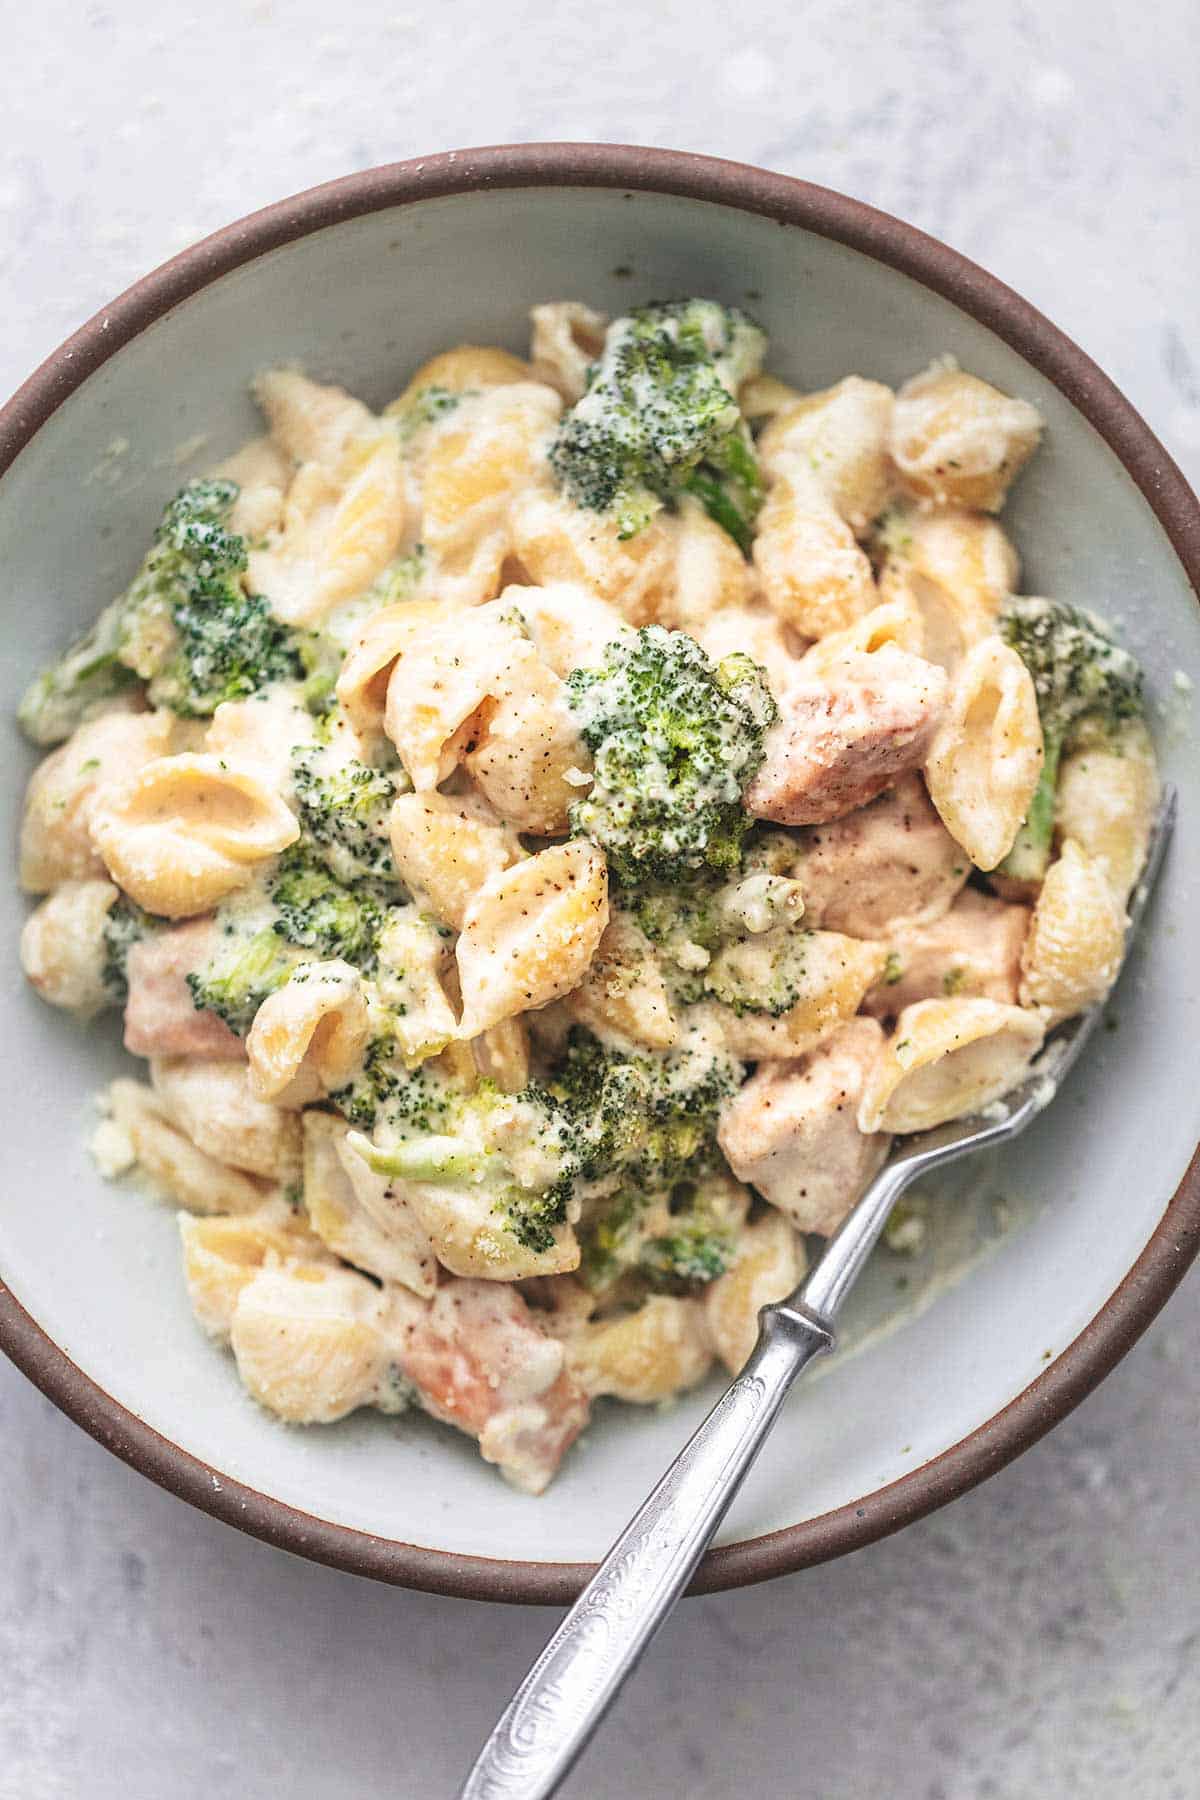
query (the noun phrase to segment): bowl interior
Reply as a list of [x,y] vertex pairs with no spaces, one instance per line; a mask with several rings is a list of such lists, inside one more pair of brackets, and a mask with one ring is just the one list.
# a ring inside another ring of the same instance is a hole
[[[649,298],[697,292],[748,305],[771,332],[773,370],[809,389],[854,372],[896,383],[942,353],[1040,406],[1050,429],[1007,515],[1025,562],[1024,590],[1054,594],[1116,617],[1151,674],[1164,767],[1185,786],[1181,821],[1161,891],[1098,1044],[1018,1149],[968,1168],[932,1197],[936,1221],[926,1254],[912,1262],[881,1252],[851,1307],[849,1348],[792,1402],[721,1534],[732,1543],[856,1502],[975,1431],[1025,1388],[1100,1310],[1146,1244],[1197,1143],[1194,935],[1184,929],[1186,898],[1200,879],[1200,842],[1180,671],[1200,681],[1200,611],[1162,529],[1112,451],[1061,394],[991,332],[908,276],[812,232],[702,201],[588,188],[538,188],[449,196],[330,225],[226,275],[164,315],[108,361],[51,417],[0,483],[4,632],[0,664],[6,718],[29,676],[128,579],[168,494],[256,429],[246,383],[264,365],[294,361],[382,406],[426,355],[462,340],[524,345],[528,305],[573,295],[614,312]],[[0,1101],[7,1178],[0,1196],[0,1271],[21,1304],[96,1383],[165,1436],[234,1479],[324,1519],[434,1550],[536,1561],[585,1561],[598,1555],[711,1400],[711,1388],[664,1412],[604,1407],[549,1494],[537,1502],[512,1493],[456,1434],[423,1420],[354,1419],[330,1430],[287,1430],[260,1412],[240,1391],[230,1360],[200,1337],[185,1299],[173,1216],[135,1192],[102,1183],[85,1153],[92,1094],[126,1062],[111,1022],[83,1033],[33,999],[18,973],[16,939],[26,904],[4,883],[0,983],[8,996]],[[12,765],[0,797],[12,843],[29,754],[9,726]]]

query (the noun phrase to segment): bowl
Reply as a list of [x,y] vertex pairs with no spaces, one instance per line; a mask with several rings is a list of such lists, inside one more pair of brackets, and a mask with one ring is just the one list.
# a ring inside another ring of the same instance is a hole
[[[1157,730],[1166,772],[1182,785],[1182,819],[1159,896],[1110,1012],[1111,1030],[1017,1149],[933,1193],[928,1251],[910,1262],[881,1251],[848,1319],[848,1348],[794,1398],[696,1580],[709,1590],[752,1582],[852,1550],[943,1504],[1003,1465],[1064,1416],[1126,1353],[1190,1264],[1200,1228],[1200,1097],[1194,1075],[1196,951],[1185,903],[1200,881],[1200,794],[1181,718],[1187,677],[1200,678],[1200,505],[1138,414],[1078,348],[1000,282],[909,226],[821,188],[707,157],[633,148],[546,144],[467,151],[360,173],[273,206],[218,233],[139,282],[55,352],[0,414],[0,541],[4,542],[4,715],[10,716],[25,679],[128,580],[169,493],[256,428],[246,383],[266,363],[294,361],[382,406],[427,355],[464,339],[522,346],[531,301],[577,295],[616,313],[649,298],[699,292],[749,306],[770,330],[776,372],[810,389],[853,371],[895,383],[943,353],[1042,408],[1048,438],[1006,515],[1025,558],[1025,586],[1117,615],[1164,703]],[[255,1408],[189,1315],[172,1214],[96,1175],[85,1150],[91,1095],[126,1062],[111,1025],[82,1032],[24,989],[15,947],[24,904],[5,883],[3,968],[9,1022],[3,1046],[0,1345],[54,1402],[129,1464],[211,1514],[296,1553],[401,1584],[490,1600],[565,1602],[712,1400],[714,1386],[662,1412],[604,1406],[547,1496],[535,1501],[509,1490],[466,1441],[428,1421],[357,1416],[331,1429],[288,1430]],[[12,841],[29,756],[14,729],[3,802]]]

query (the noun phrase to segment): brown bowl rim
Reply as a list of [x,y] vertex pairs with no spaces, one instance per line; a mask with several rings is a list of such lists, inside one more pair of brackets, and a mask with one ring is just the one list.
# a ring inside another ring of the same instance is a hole
[[[1200,504],[1172,459],[1128,401],[1083,351],[1010,288],[958,253],[906,223],[831,190],[751,166],[674,150],[578,142],[492,146],[438,154],[355,173],[273,204],[217,232],[139,280],[52,353],[0,412],[0,476],[57,408],[112,355],[174,306],[263,253],[343,220],[428,199],[483,190],[534,187],[597,187],[700,200],[753,213],[830,238],[903,272],[989,328],[1055,385],[1111,447],[1155,514],[1200,596]],[[1081,1401],[1114,1367],[1162,1307],[1200,1248],[1200,1149],[1148,1242],[1123,1281],[1080,1335],[1026,1389],[982,1426],[925,1464],[857,1502],[763,1536],[710,1550],[690,1591],[708,1593],[772,1578],[861,1548],[958,1497],[1027,1449]],[[233,1480],[174,1444],[104,1391],[72,1361],[0,1282],[0,1348],[66,1414],[130,1466],[207,1513],[280,1548],[338,1568],[411,1588],[486,1601],[563,1604],[576,1597],[594,1566],[464,1556],[383,1538],[313,1516]]]

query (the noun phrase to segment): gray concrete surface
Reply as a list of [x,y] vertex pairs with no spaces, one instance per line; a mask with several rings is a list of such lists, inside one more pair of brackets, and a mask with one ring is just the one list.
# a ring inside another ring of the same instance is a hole
[[[1199,11],[1192,0],[997,0],[862,7],[821,0],[793,4],[539,0],[396,8],[379,0],[42,4],[8,12],[0,84],[0,386],[7,391],[66,333],[126,282],[197,236],[282,193],[389,158],[486,141],[583,137],[658,143],[740,157],[825,182],[908,217],[997,271],[1083,342],[1140,406],[1194,479],[1200,479]],[[1022,1461],[940,1516],[842,1564],[684,1608],[567,1791],[573,1800],[807,1794],[817,1800],[1189,1799],[1200,1792],[1200,1568],[1196,1552],[1200,1333],[1193,1280],[1097,1396]],[[456,1778],[549,1626],[549,1617],[392,1592],[291,1560],[189,1511],[111,1460],[5,1366],[0,1367],[0,1795],[4,1800],[429,1799],[453,1793]]]

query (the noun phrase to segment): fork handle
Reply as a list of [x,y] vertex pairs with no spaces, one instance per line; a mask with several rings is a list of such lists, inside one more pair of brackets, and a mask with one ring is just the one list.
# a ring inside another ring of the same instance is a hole
[[761,1447],[794,1380],[811,1359],[833,1348],[832,1329],[796,1300],[763,1309],[758,1343],[744,1369],[725,1392],[617,1541],[516,1692],[483,1749],[461,1792],[460,1800],[546,1800],[570,1771],[622,1686],[688,1584]]

